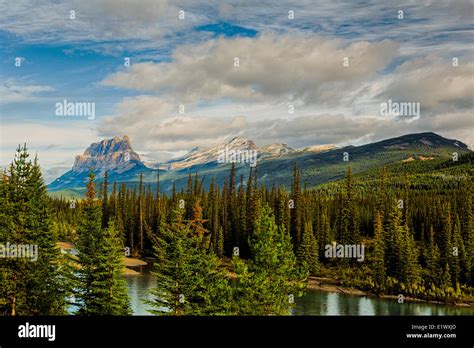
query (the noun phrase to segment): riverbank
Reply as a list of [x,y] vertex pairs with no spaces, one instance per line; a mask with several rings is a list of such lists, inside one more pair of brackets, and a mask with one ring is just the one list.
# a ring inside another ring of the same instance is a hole
[[[333,278],[321,277],[309,277],[308,280],[307,288],[311,290],[317,290],[331,292],[335,292],[358,296],[373,297],[382,299],[393,300],[398,301],[398,295],[393,295],[377,294],[364,291],[355,288],[343,286],[339,284],[337,280]],[[426,300],[407,296],[402,300],[409,302],[427,303],[432,304],[451,305],[455,307],[459,307],[474,308],[474,301],[470,302],[454,303],[450,303],[438,301]]]

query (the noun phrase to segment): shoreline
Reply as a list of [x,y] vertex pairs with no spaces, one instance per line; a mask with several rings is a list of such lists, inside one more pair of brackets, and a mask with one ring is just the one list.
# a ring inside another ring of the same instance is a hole
[[[389,300],[393,300],[397,301],[399,296],[395,295],[380,295],[372,293],[355,288],[343,286],[339,285],[337,280],[332,278],[320,277],[308,277],[307,289],[312,290],[316,290],[330,292],[334,292],[358,296],[371,297]],[[406,296],[403,301],[412,302],[425,303],[443,305],[447,305],[455,307],[470,308],[474,307],[472,303],[453,303],[430,300],[425,300],[423,299]]]

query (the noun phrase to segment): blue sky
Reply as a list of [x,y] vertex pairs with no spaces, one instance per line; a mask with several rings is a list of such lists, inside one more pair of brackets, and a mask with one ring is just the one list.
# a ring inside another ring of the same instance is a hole
[[[236,135],[252,138],[260,145],[283,142],[295,148],[318,144],[358,144],[408,133],[431,131],[474,145],[472,111],[474,66],[473,57],[473,1],[404,1],[389,3],[374,1],[169,1],[94,0],[88,1],[0,1],[0,113],[2,125],[0,165],[4,166],[11,160],[16,144],[26,142],[39,157],[49,181],[71,167],[75,155],[82,153],[91,142],[116,135],[129,135],[136,150],[149,161],[161,161],[180,155],[195,146],[209,146]],[[420,119],[410,122],[380,116],[380,104],[388,100],[420,103],[422,112]],[[64,101],[95,103],[96,117],[92,120],[82,117],[63,118],[55,115],[55,103]],[[21,67],[15,67],[15,58],[21,58]],[[295,114],[288,114],[289,105],[295,107]],[[178,113],[180,105],[185,105],[185,114]],[[124,58],[130,58],[130,67],[124,66]],[[345,58],[349,60],[349,66],[342,66]]]

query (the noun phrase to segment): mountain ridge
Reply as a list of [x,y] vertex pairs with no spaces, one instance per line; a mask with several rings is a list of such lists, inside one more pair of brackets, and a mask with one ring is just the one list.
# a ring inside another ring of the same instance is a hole
[[[163,179],[165,190],[171,188],[171,183],[176,181],[179,187],[184,185],[184,179],[188,174],[197,172],[205,174],[207,177],[216,176],[218,184],[223,182],[230,163],[218,163],[219,151],[225,150],[245,154],[249,151],[257,151],[259,174],[266,181],[270,176],[275,184],[287,185],[291,176],[291,170],[295,164],[303,171],[303,179],[308,179],[310,184],[335,180],[341,176],[341,169],[351,165],[357,170],[363,170],[370,167],[410,160],[429,160],[446,159],[454,150],[463,153],[470,152],[466,144],[456,139],[448,139],[432,132],[424,132],[404,135],[358,146],[347,146],[339,149],[333,145],[317,145],[296,150],[283,143],[270,144],[259,147],[250,139],[235,137],[228,141],[209,148],[194,147],[187,154],[152,167],[145,164],[133,149],[128,136],[116,137],[91,144],[82,155],[77,155],[73,168],[48,185],[50,192],[65,189],[81,189],[87,179],[87,174],[92,166],[99,179],[108,170],[110,180],[131,183],[136,182],[142,173],[146,182],[153,182],[158,172]],[[246,164],[236,163],[237,174],[247,174]],[[347,164],[343,158],[347,154]]]

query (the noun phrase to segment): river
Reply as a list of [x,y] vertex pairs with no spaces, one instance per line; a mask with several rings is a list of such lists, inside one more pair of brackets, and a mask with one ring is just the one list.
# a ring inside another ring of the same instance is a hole
[[[394,300],[383,299],[372,297],[367,297],[326,291],[310,290],[303,297],[294,299],[296,304],[292,311],[292,315],[405,315],[474,315],[474,309],[461,307],[457,307],[446,305],[424,303],[406,302],[401,304]],[[147,311],[150,307],[142,302],[146,299],[151,300],[152,298],[148,292],[148,290],[156,285],[156,278],[146,271],[141,274],[133,276],[126,276],[128,288],[131,300],[131,305],[134,315],[152,315]]]

